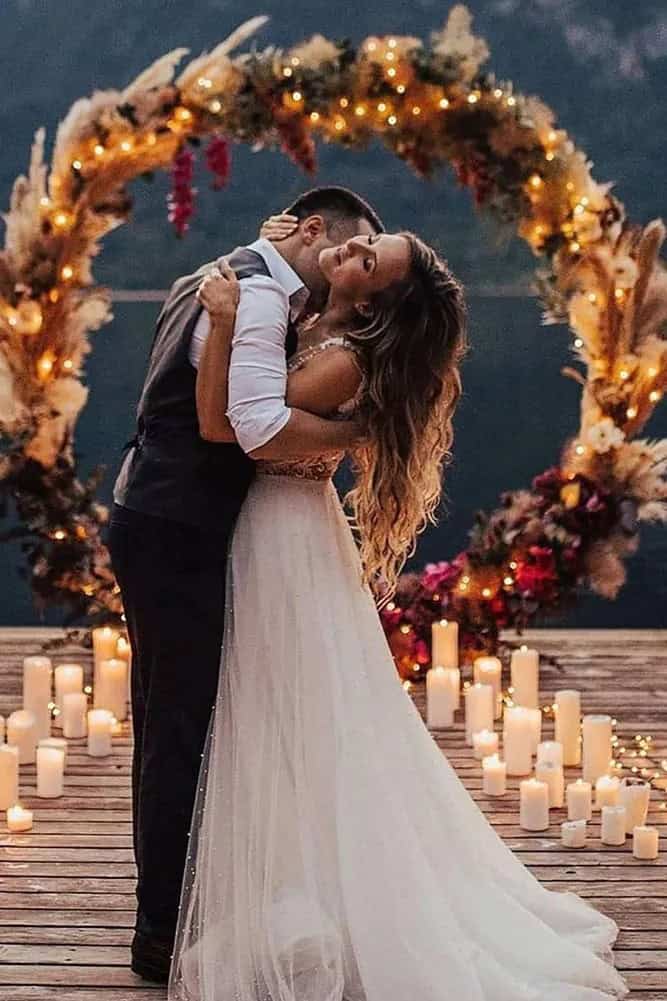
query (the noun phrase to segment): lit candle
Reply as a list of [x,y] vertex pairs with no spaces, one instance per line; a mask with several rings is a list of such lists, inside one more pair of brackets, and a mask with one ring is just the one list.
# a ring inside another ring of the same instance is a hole
[[581,820],[565,821],[561,822],[561,840],[563,845],[567,847],[574,848],[584,847],[586,842],[586,820],[580,819]]
[[526,707],[520,707],[524,709],[529,722],[531,737],[531,753],[535,755],[541,742],[542,728],[542,713],[541,709],[537,709]]
[[470,747],[473,743],[472,733],[485,729],[489,730],[493,729],[494,695],[492,686],[478,683],[470,686],[465,690],[465,714],[466,742]]
[[75,739],[82,738],[87,735],[87,720],[88,700],[86,694],[82,692],[69,692],[64,696],[62,710],[62,719],[63,733],[66,738]]
[[603,805],[601,809],[601,842],[604,844],[619,846],[625,843],[626,835],[626,811],[624,806],[618,805]]
[[530,717],[525,708],[518,706],[506,707],[504,712],[503,733],[503,743],[504,757],[507,764],[507,775],[528,775],[532,770],[532,760],[533,730]]
[[512,698],[516,705],[537,708],[539,704],[539,652],[522,644],[521,649],[512,651],[511,660],[511,684],[513,688]]
[[112,735],[113,715],[106,709],[93,709],[88,711],[88,755],[93,756],[106,756],[110,754],[112,749]]
[[128,666],[125,660],[115,658],[109,660],[101,661],[98,666],[97,686],[94,690],[94,704],[96,708],[105,708],[111,711],[118,721],[124,721],[127,717],[127,690],[128,686],[127,671]]
[[18,797],[19,767],[19,760],[18,749],[15,745],[2,744],[0,748],[0,810],[6,810],[15,803]]
[[67,761],[67,742],[65,739],[58,737],[50,737],[42,739],[38,743],[38,747],[49,747],[56,748],[62,751],[64,758],[64,764],[66,767]]
[[490,684],[494,690],[494,718],[497,719],[501,717],[502,713],[502,665],[499,658],[492,656],[482,656],[475,658],[473,666],[473,679],[475,683]]
[[12,833],[16,833],[28,831],[33,827],[33,815],[32,811],[22,808],[19,804],[8,807],[7,814],[7,822],[8,830]]
[[52,666],[50,658],[42,656],[31,656],[25,658],[23,662],[23,708],[33,712],[36,718],[38,739],[49,737],[51,730],[51,711],[49,705],[52,699]]
[[584,819],[589,821],[592,817],[592,788],[590,783],[579,778],[574,782],[568,784],[566,792],[568,819],[573,820]]
[[92,634],[94,661],[96,667],[102,661],[116,658],[120,634],[118,630],[109,626],[105,626],[93,629]]
[[549,808],[562,808],[564,801],[564,776],[563,767],[553,761],[545,760],[537,762],[535,769],[535,777],[541,781],[545,782],[548,788],[549,794]]
[[549,797],[547,785],[533,777],[520,781],[520,828],[527,830],[536,831],[548,829],[549,824]]
[[593,782],[600,776],[608,773],[612,756],[612,723],[610,715],[598,714],[591,714],[583,716],[583,762],[582,766],[583,776],[586,781]]
[[37,796],[41,798],[56,798],[63,795],[64,755],[62,751],[53,747],[37,747]]
[[620,780],[619,793],[619,803],[626,808],[626,833],[630,834],[635,826],[643,826],[646,822],[650,799],[650,784],[642,779],[633,777],[625,777]]
[[499,741],[498,734],[488,729],[483,729],[473,733],[473,738],[474,758],[481,760],[486,757],[490,757],[498,752]]
[[7,723],[7,743],[16,746],[18,750],[19,764],[34,763],[37,743],[37,722],[35,716],[31,711],[23,709],[13,712],[9,717]]
[[83,666],[76,664],[67,663],[59,665],[55,668],[55,700],[58,711],[55,720],[55,724],[58,728],[62,726],[62,711],[64,696],[71,692],[81,692],[83,688]]
[[537,762],[550,761],[558,765],[563,766],[563,747],[561,743],[557,741],[546,740],[539,743],[537,749]]
[[657,858],[659,846],[659,835],[658,828],[641,825],[636,825],[633,830],[633,856],[638,859],[645,860],[651,860]]
[[490,796],[501,796],[505,794],[506,790],[506,763],[500,760],[498,754],[494,754],[482,759],[483,779],[483,793]]
[[427,726],[431,729],[438,729],[452,726],[454,721],[454,709],[457,696],[454,690],[454,680],[449,673],[455,670],[458,675],[458,669],[448,668],[439,666],[429,670],[426,675],[427,713]]
[[581,758],[581,744],[580,725],[581,719],[580,692],[576,690],[560,690],[555,693],[555,739],[563,745],[563,764],[567,766],[576,766],[580,764]]
[[605,775],[598,778],[595,783],[595,800],[594,809],[601,810],[603,806],[617,806],[620,802],[620,779],[616,776],[611,776]]
[[458,632],[458,623],[454,621],[443,620],[432,623],[432,666],[459,667]]
[[128,686],[127,697],[127,701],[131,702],[131,666],[132,662],[131,653],[131,647],[129,642],[124,636],[120,636],[117,642],[116,658],[126,661],[127,665]]

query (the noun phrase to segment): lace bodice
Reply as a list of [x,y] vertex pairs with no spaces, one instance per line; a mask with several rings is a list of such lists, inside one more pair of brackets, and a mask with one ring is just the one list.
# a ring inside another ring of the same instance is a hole
[[[258,460],[256,464],[258,473],[270,475],[280,475],[309,480],[326,480],[331,478],[340,464],[345,454],[343,451],[333,451],[322,455],[300,460],[280,461]],[[297,352],[288,362],[288,374],[302,368],[312,359],[324,351],[337,346],[356,353],[355,347],[342,336],[328,338],[320,343]],[[348,419],[357,407],[364,390],[364,378],[353,398],[347,401],[326,416],[330,419]]]

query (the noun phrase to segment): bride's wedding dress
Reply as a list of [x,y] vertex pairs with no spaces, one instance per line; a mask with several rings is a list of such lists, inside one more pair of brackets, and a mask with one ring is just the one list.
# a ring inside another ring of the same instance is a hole
[[362,585],[356,545],[331,480],[339,455],[315,462],[261,467],[239,517],[232,545],[225,640],[218,694],[207,741],[193,821],[169,991],[170,1001],[594,1001],[624,997],[629,990],[613,965],[611,947],[619,927],[574,893],[545,889],[495,833],[430,735],[412,701],[400,685],[369,589]]

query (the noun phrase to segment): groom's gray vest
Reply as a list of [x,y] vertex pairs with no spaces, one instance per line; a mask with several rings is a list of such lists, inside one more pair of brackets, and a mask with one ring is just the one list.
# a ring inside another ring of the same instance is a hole
[[[226,528],[239,511],[254,475],[254,464],[236,443],[212,443],[200,437],[196,403],[196,371],[188,357],[192,335],[202,309],[195,295],[203,277],[212,267],[212,261],[193,274],[179,278],[172,287],[158,318],[146,377],[137,412],[137,430],[114,487],[114,502],[130,509],[194,525],[204,529]],[[262,255],[246,248],[239,248],[227,259],[239,278],[270,274]],[[295,349],[296,331],[289,325],[286,349],[288,355]]]

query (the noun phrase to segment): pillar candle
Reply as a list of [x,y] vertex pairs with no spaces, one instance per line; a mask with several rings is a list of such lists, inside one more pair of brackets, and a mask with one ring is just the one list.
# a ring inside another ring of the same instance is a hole
[[562,844],[567,847],[574,848],[584,847],[586,842],[586,822],[583,818],[579,820],[565,821],[561,822],[561,836]]
[[535,755],[541,742],[542,720],[542,713],[541,709],[536,709],[527,707],[523,707],[529,721],[531,736],[531,753]]
[[444,619],[432,624],[432,666],[459,667],[458,630],[458,622]]
[[15,804],[18,798],[19,766],[19,758],[18,749],[15,745],[3,744],[0,748],[0,810],[6,810],[11,806]]
[[494,690],[494,718],[497,719],[502,716],[502,665],[500,659],[493,656],[482,656],[475,659],[473,667],[473,679],[475,683],[490,684]]
[[598,778],[595,783],[595,800],[594,809],[601,810],[603,806],[614,806],[620,804],[620,779],[616,776],[611,776],[605,775]]
[[566,790],[567,807],[569,820],[577,820],[581,819],[590,820],[592,817],[592,789],[590,783],[581,779],[577,779],[576,782],[569,783]]
[[127,719],[127,661],[115,658],[109,660],[101,661],[98,666],[98,676],[97,685],[94,691],[94,708],[106,708],[120,721]]
[[22,709],[14,712],[9,716],[7,723],[7,742],[18,747],[19,764],[35,763],[37,740],[37,723],[35,715],[29,710]]
[[539,707],[539,652],[522,644],[521,649],[512,651],[511,662],[511,685],[513,689],[512,697],[515,704],[535,708]]
[[112,745],[111,735],[113,715],[106,709],[93,709],[88,711],[87,723],[88,727],[88,755],[93,756],[105,756],[111,753]]
[[426,675],[427,717],[427,726],[431,729],[438,729],[452,726],[454,721],[454,712],[456,697],[453,689],[452,680],[448,675],[448,671],[459,669],[449,669],[439,666],[429,670]]
[[24,832],[32,829],[33,823],[33,813],[17,804],[8,808],[7,813],[7,822],[8,830],[12,833]]
[[537,762],[547,761],[551,761],[558,765],[563,766],[563,747],[560,742],[547,740],[540,742],[537,748]]
[[129,642],[124,636],[120,636],[117,642],[116,654],[116,658],[126,661],[127,665],[128,688],[127,695],[127,701],[131,702],[131,667],[132,663],[131,652],[131,647]]
[[62,728],[62,713],[63,701],[65,694],[72,692],[81,692],[83,688],[83,666],[76,664],[67,663],[56,666],[55,670],[55,700],[57,708],[57,714],[55,718],[55,725]]
[[601,843],[611,845],[621,845],[625,843],[626,835],[626,811],[624,806],[618,805],[603,805],[601,808]]
[[478,683],[470,686],[465,690],[465,712],[466,742],[470,747],[473,743],[472,733],[485,729],[492,730],[493,726],[494,695],[492,686]]
[[51,711],[49,704],[52,700],[52,666],[50,658],[42,656],[31,656],[25,658],[23,662],[23,708],[33,712],[36,718],[38,738],[49,737],[51,730]]
[[41,798],[56,798],[63,795],[64,753],[59,749],[52,747],[37,747],[37,796]]
[[64,758],[64,765],[67,766],[67,742],[65,739],[58,737],[51,737],[42,739],[38,743],[38,747],[49,747],[56,748],[62,751]]
[[625,777],[620,780],[619,793],[619,804],[625,806],[626,812],[626,833],[631,834],[635,826],[641,826],[645,824],[647,818],[650,798],[650,784],[642,779],[633,777]]
[[659,845],[659,833],[657,828],[641,825],[635,825],[633,832],[633,856],[638,859],[647,860],[651,860],[657,858]]
[[602,775],[608,774],[612,755],[612,722],[610,716],[603,714],[591,714],[583,716],[583,762],[582,766],[583,776],[586,781],[593,782]]
[[104,626],[92,630],[92,634],[94,661],[94,687],[96,687],[98,680],[98,671],[99,665],[102,661],[115,658],[117,654],[118,642],[120,635],[118,630],[109,626]]
[[87,735],[87,722],[88,700],[86,695],[82,692],[69,692],[64,696],[62,710],[62,717],[63,733],[66,738],[75,739],[82,738]]
[[498,734],[488,729],[483,729],[473,733],[473,739],[474,757],[479,760],[497,753],[499,743]]
[[506,790],[506,763],[500,760],[498,754],[494,754],[482,759],[483,779],[483,790],[484,794],[492,796],[500,796],[505,794]]
[[547,784],[534,778],[520,781],[520,827],[526,830],[536,831],[548,829],[549,824],[549,796]]
[[545,760],[537,763],[535,769],[535,777],[541,781],[546,782],[549,793],[549,808],[562,808],[564,801],[564,776],[563,767],[553,761]]
[[563,745],[563,765],[568,766],[578,766],[581,761],[581,738],[580,727],[581,721],[580,692],[576,690],[560,690],[555,693],[555,739]]
[[504,757],[506,762],[508,775],[528,775],[532,769],[533,730],[530,718],[524,707],[515,706],[511,707],[506,706],[504,711],[503,740]]

